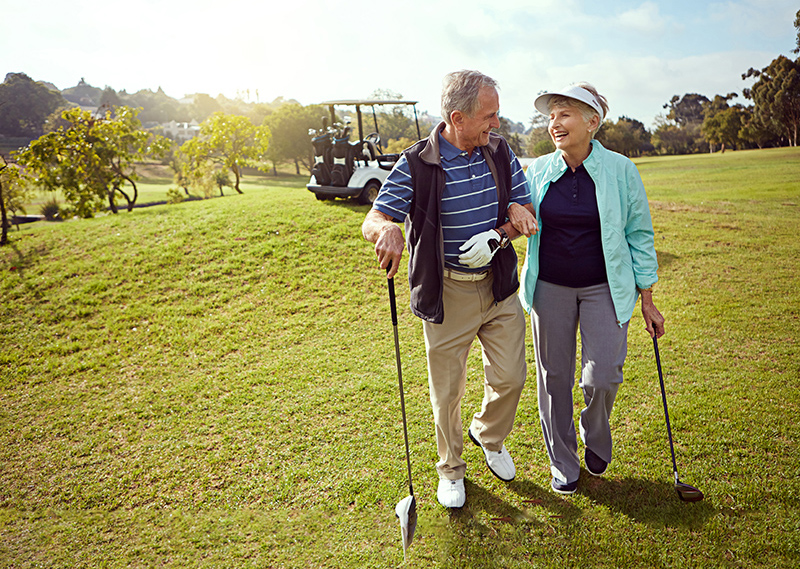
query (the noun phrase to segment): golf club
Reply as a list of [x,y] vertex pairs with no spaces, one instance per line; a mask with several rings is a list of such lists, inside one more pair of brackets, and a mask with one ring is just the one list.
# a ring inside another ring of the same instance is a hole
[[[411,473],[411,467],[404,397],[398,331],[398,324],[394,282],[392,278],[387,277],[393,328],[401,407],[407,467],[408,473],[409,495],[397,504],[395,511],[400,523],[404,555],[405,561],[407,549],[412,542],[417,523],[416,501],[414,496]],[[391,264],[387,269],[387,274],[391,268]]]
[[700,490],[687,484],[680,482],[678,475],[668,410],[659,352],[657,339],[654,335],[653,341],[662,397],[672,460],[675,488],[681,500],[689,502],[694,502],[703,500],[704,496]]

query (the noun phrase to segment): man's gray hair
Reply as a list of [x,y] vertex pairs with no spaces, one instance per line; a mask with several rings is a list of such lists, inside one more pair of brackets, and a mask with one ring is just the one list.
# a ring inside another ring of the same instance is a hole
[[480,90],[484,87],[489,87],[497,91],[498,85],[495,80],[477,71],[463,70],[447,74],[444,78],[441,99],[441,110],[443,119],[447,124],[451,124],[450,116],[453,111],[459,111],[472,118],[478,110]]

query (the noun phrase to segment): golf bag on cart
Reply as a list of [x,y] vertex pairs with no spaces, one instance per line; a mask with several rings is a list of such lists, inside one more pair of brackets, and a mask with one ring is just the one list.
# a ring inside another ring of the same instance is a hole
[[318,185],[331,185],[331,172],[333,164],[332,147],[332,140],[334,132],[328,125],[328,121],[327,117],[322,117],[322,128],[319,130],[310,129],[309,134],[312,138],[312,143],[314,150],[314,165],[312,169],[312,173]]
[[347,186],[355,168],[355,148],[349,141],[351,129],[349,122],[339,131],[338,136],[334,137],[332,150],[333,160],[333,164],[331,172],[331,183],[335,186]]

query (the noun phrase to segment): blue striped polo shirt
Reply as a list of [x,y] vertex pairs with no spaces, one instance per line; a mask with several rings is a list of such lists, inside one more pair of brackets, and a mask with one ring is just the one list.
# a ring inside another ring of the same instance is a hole
[[[441,207],[441,219],[444,243],[445,267],[465,272],[484,271],[489,266],[472,269],[459,263],[458,255],[464,253],[458,249],[472,236],[494,228],[498,213],[497,189],[493,177],[480,147],[474,149],[471,156],[450,143],[439,133],[439,148],[446,181]],[[399,221],[404,221],[410,211],[413,194],[410,171],[406,158],[403,154],[384,183],[372,207]],[[512,179],[511,201],[523,205],[531,203],[530,193],[524,172],[514,153],[510,151]]]

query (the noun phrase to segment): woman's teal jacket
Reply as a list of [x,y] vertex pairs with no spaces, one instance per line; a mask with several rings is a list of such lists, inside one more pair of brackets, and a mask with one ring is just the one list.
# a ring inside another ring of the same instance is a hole
[[[636,166],[625,156],[605,149],[597,140],[591,140],[592,151],[583,164],[595,184],[601,227],[601,233],[607,276],[618,324],[622,325],[631,319],[638,296],[638,288],[646,289],[656,283],[658,266],[654,243],[654,233],[646,193]],[[539,207],[551,183],[560,178],[568,167],[559,150],[537,159],[528,167],[526,174],[540,232],[528,239],[527,252],[521,276],[520,297],[524,308],[530,313],[539,270],[539,250],[540,234],[548,229],[542,223]]]

